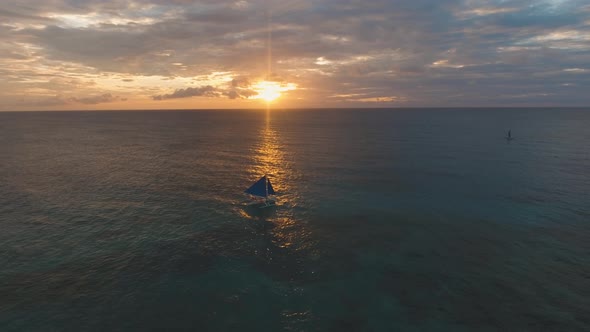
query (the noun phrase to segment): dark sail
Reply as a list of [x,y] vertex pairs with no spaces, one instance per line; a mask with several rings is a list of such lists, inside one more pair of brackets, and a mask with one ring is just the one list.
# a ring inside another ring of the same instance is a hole
[[263,176],[255,183],[249,188],[244,192],[247,193],[251,195],[262,197],[267,197],[268,195],[272,195],[276,194],[270,182],[267,178],[266,176]]
[[267,179],[268,195],[275,195],[275,192],[270,181],[270,179]]

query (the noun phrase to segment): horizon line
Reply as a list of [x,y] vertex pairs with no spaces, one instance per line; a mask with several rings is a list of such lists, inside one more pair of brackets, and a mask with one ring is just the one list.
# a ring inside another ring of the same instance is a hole
[[[545,109],[554,108],[571,109],[590,108],[590,106],[563,106],[553,105],[551,106],[424,106],[384,107],[314,107],[272,108],[269,110],[284,111],[332,110],[398,110],[421,109],[509,109]],[[180,111],[267,111],[267,108],[173,108],[167,109],[162,109],[77,109],[33,110],[0,110],[0,113],[42,112],[157,112]]]

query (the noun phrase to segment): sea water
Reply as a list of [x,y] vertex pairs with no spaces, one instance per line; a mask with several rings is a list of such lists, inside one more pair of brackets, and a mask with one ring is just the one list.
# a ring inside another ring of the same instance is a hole
[[[392,109],[81,112],[0,112],[0,331],[144,331],[169,329],[201,331],[447,331],[544,330],[569,331],[590,329],[590,110],[586,109]],[[263,210],[247,207],[243,191],[266,173],[278,194],[278,206]],[[514,140],[504,138],[510,129]]]

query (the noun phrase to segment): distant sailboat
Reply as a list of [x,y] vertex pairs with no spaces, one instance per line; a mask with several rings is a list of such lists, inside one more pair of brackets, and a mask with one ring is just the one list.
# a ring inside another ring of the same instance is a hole
[[513,140],[513,137],[511,135],[511,130],[509,130],[507,134],[506,138],[508,141]]
[[264,208],[276,205],[275,204],[275,199],[271,196],[275,195],[275,190],[274,190],[270,181],[266,174],[244,192],[252,196],[256,200],[249,205],[259,205],[260,208]]

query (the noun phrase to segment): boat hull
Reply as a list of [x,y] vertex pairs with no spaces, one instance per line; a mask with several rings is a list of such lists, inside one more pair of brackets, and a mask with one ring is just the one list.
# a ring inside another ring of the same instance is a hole
[[255,207],[260,208],[267,208],[271,207],[276,206],[276,200],[271,198],[263,199],[259,199],[255,198],[255,199],[248,203],[247,202],[247,206]]

